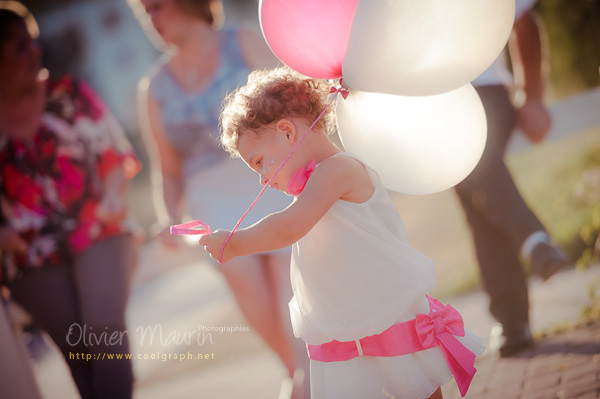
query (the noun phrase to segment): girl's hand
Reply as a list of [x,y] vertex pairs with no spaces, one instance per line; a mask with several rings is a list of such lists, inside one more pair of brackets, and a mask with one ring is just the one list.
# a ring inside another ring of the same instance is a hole
[[[221,248],[222,248],[223,244],[229,235],[231,231],[221,230],[217,230],[209,235],[204,235],[200,238],[199,242],[210,255],[214,259],[218,260]],[[225,248],[223,252],[222,263],[226,263],[236,257],[234,249],[233,250],[231,239]]]
[[10,227],[2,227],[0,230],[0,248],[5,250],[22,254],[26,253],[28,246],[25,240],[22,239],[18,233],[14,228]]
[[125,200],[122,195],[108,193],[103,196],[98,205],[96,211],[96,215],[101,222],[108,224],[115,224],[120,222],[126,217],[127,211],[127,206]]

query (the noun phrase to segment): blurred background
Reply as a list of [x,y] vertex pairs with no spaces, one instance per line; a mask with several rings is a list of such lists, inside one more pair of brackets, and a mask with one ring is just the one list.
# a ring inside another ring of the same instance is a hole
[[[23,1],[36,18],[40,27],[40,42],[44,51],[43,64],[55,75],[71,74],[88,82],[102,98],[121,123],[145,167],[142,173],[137,176],[132,191],[132,202],[136,204],[132,209],[141,225],[148,231],[155,220],[149,192],[149,174],[148,157],[140,136],[136,106],[137,83],[157,60],[161,54],[147,37],[126,0],[98,0],[94,1],[60,0]],[[241,22],[259,31],[258,16],[258,2],[251,0],[225,0],[223,5],[226,16],[225,25],[236,25]]]
[[[87,81],[105,101],[122,124],[145,166],[143,172],[136,177],[130,195],[133,213],[148,234],[155,220],[149,187],[149,172],[148,157],[140,136],[136,111],[136,84],[161,55],[144,33],[126,0],[32,0],[23,2],[39,20],[41,44],[45,50],[44,64],[55,74],[70,73]],[[600,225],[600,212],[596,206],[600,201],[600,130],[569,131],[565,140],[553,140],[533,148],[511,152],[507,161],[524,195],[557,240],[567,248],[574,257],[587,263],[594,255],[593,247]],[[600,85],[600,0],[539,0],[535,8],[545,28],[547,51],[547,101],[550,106]],[[477,287],[477,271],[459,207],[452,205],[453,193],[449,192],[419,198],[413,201],[396,195],[399,208],[407,200],[411,206],[428,206],[428,202],[437,203],[439,198],[444,198],[439,218],[450,219],[440,229],[439,234],[449,236],[445,244],[425,251],[435,259],[442,274],[445,267],[453,272],[444,289],[454,294]],[[236,25],[241,22],[258,30],[258,0],[224,0],[225,25]],[[413,235],[413,245],[422,250],[431,241],[420,237],[419,220],[412,221],[411,215],[401,211],[407,221],[409,234]],[[600,110],[600,105],[590,101],[584,107]]]
[[[561,117],[560,133],[543,144],[532,146],[515,144],[508,156],[508,164],[523,195],[557,241],[566,248],[581,269],[597,261],[600,251],[600,73],[600,0],[539,0],[535,8],[545,28],[547,51],[547,102]],[[137,175],[131,188],[129,201],[132,212],[147,233],[148,247],[152,246],[152,226],[155,221],[150,184],[150,169],[147,152],[140,135],[136,107],[137,84],[161,55],[144,33],[126,0],[24,0],[25,4],[36,17],[40,28],[40,43],[45,50],[44,65],[55,74],[72,74],[87,81],[103,99],[121,123],[144,165],[143,172]],[[435,260],[438,286],[436,295],[443,298],[473,291],[478,288],[479,280],[471,242],[461,209],[452,190],[428,196],[412,197],[393,194],[393,198],[405,221],[412,245]],[[161,284],[147,279],[146,289],[133,298],[133,307],[144,308],[149,312],[163,300],[173,300],[165,294],[180,291],[181,296],[198,290],[193,278],[223,284],[212,274],[186,269],[181,272],[191,278],[183,288],[180,280],[166,276]],[[258,30],[258,0],[224,0],[225,25],[237,25],[241,22]],[[184,263],[174,258],[182,254],[157,255],[158,248],[141,255],[140,271],[150,274],[167,267],[161,263]],[[200,303],[222,299],[217,291],[206,291]],[[231,339],[228,353],[239,353],[241,347]],[[137,375],[157,375],[154,370],[144,370],[138,364]],[[239,314],[224,319],[226,324],[239,322]],[[236,312],[231,301],[226,307],[214,311]],[[166,380],[176,372],[172,370],[162,374]],[[148,316],[133,315],[133,319],[148,320]],[[260,347],[260,343],[255,339],[249,347]],[[173,391],[165,391],[165,396],[177,397]],[[180,364],[176,370],[193,366]]]

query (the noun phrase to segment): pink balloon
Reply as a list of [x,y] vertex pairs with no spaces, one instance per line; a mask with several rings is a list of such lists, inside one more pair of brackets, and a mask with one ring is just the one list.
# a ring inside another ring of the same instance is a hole
[[347,45],[354,12],[359,0],[260,0],[259,13],[260,23],[263,35],[272,51],[281,61],[293,69],[310,77],[326,79],[336,79],[342,77],[342,65]]

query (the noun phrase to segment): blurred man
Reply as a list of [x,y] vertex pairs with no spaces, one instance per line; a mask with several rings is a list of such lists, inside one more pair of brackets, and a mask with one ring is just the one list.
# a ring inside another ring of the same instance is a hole
[[[530,263],[533,272],[545,281],[569,262],[565,254],[553,245],[544,227],[522,198],[504,162],[504,152],[514,128],[518,126],[530,141],[537,143],[543,140],[551,127],[550,115],[543,102],[542,50],[540,32],[531,8],[536,0],[517,0],[515,22],[508,48],[510,52],[514,77],[507,71],[504,53],[473,83],[483,103],[488,123],[488,139],[481,161],[469,177],[455,187],[466,214],[471,230],[484,288],[490,297],[489,310],[499,323],[492,330],[491,349],[503,357],[510,356],[533,345],[529,322],[529,307],[527,283],[521,260]],[[509,89],[513,84],[517,88],[521,102],[516,107],[510,100]]]

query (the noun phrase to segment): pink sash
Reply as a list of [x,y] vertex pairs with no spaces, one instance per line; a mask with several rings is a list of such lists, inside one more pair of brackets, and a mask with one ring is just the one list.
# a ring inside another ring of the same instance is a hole
[[456,336],[465,336],[464,323],[460,314],[450,305],[445,306],[436,299],[427,295],[429,301],[431,312],[427,314],[417,314],[415,319],[394,325],[381,333],[363,338],[359,340],[342,342],[336,340],[320,345],[307,345],[310,359],[324,362],[343,361],[360,356],[391,357],[409,354],[438,346],[439,345],[463,397],[466,393],[476,371],[474,364],[476,356],[457,340]]

